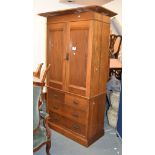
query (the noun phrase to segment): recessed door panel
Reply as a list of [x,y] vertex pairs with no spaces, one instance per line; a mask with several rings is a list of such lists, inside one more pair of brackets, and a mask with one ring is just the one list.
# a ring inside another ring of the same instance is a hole
[[73,93],[75,93],[81,95],[85,95],[86,93],[86,89],[87,63],[88,48],[89,36],[89,26],[88,22],[72,22],[74,23],[70,23],[70,32],[69,39],[70,43],[69,48],[69,53],[68,78],[68,90]]
[[63,75],[65,71],[64,70],[65,68],[64,64],[65,42],[65,24],[52,24],[48,25],[48,47],[47,60],[48,64],[52,64],[51,65],[50,71],[48,77],[48,82],[49,86],[59,89],[63,89],[64,80],[64,76]]

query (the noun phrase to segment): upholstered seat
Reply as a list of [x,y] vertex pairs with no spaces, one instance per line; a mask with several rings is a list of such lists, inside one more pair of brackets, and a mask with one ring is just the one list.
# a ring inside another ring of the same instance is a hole
[[43,126],[39,126],[38,130],[36,132],[33,136],[33,149],[35,149],[39,146],[43,144],[43,143],[47,141],[46,130]]
[[33,130],[37,129],[37,128],[39,125],[39,116],[38,103],[41,92],[41,87],[39,86],[33,86]]
[[50,155],[49,151],[51,146],[51,137],[50,139],[51,135],[50,130],[48,128],[47,122],[48,114],[40,109],[39,106],[39,100],[42,88],[39,86],[33,86],[33,150],[34,152],[38,150],[45,144],[46,144],[46,151],[47,155]]

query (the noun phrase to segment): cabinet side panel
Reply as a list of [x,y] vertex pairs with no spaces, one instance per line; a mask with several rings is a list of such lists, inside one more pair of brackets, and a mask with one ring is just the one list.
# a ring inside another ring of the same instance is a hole
[[105,104],[106,94],[101,94],[103,95],[100,95],[96,97],[93,100],[92,98],[90,102],[89,113],[90,114],[89,121],[89,125],[88,130],[89,128],[88,135],[89,139],[91,139],[98,135],[100,133],[104,130],[104,120]]
[[110,28],[110,24],[104,23],[103,22],[102,31],[102,45],[101,43],[102,48],[100,58],[100,68],[99,83],[99,93],[105,93],[106,91],[106,85],[108,78],[109,74],[108,76],[109,72],[109,44]]
[[92,52],[91,69],[91,75],[90,79],[91,77],[90,90],[90,96],[92,97],[99,94],[99,71],[100,59],[100,55],[102,48],[102,22],[97,21],[93,21],[93,33],[92,48]]

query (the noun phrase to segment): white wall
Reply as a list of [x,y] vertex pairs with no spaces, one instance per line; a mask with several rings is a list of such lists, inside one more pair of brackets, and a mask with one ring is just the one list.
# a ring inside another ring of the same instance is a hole
[[121,35],[122,33],[122,0],[115,0],[111,2],[104,5],[104,7],[105,7],[117,13],[119,15],[117,15],[111,19],[111,27],[112,33]]
[[[72,0],[72,3],[82,4],[95,5],[103,5],[111,1],[114,1],[112,0]],[[69,3],[68,0],[58,0],[61,2],[65,2]]]
[[34,15],[34,32],[33,30],[34,34],[34,46],[33,61],[34,59],[33,64],[33,69],[34,71],[37,66],[37,64],[41,63],[42,62],[44,63],[45,62],[45,58],[46,44],[46,18],[41,17],[36,15]]
[[114,17],[119,21],[119,22],[122,26],[121,22],[122,24],[122,0],[115,0],[111,2],[104,5],[104,7],[105,7],[117,13],[118,15]]
[[65,9],[70,8],[81,6],[82,5],[74,4],[68,4],[60,3],[59,0],[34,0],[34,12],[39,13],[48,12],[52,11],[61,10]]
[[[45,63],[46,42],[46,18],[36,15],[39,13],[47,12],[51,11],[60,10],[77,7],[81,6],[82,5],[74,4],[69,4],[59,3],[59,0],[34,0],[34,55],[33,53],[34,58],[33,65],[33,69],[34,71],[37,66],[37,64],[42,62]],[[121,0],[115,0],[111,2],[103,6],[119,14],[116,18],[121,22]]]

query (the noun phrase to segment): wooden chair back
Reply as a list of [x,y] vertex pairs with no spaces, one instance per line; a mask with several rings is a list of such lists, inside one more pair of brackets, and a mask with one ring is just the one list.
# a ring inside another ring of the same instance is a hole
[[40,77],[41,82],[44,83],[48,72],[50,68],[51,65],[49,64],[47,68],[42,71]]
[[118,57],[121,45],[122,41],[122,36],[120,35],[111,34],[110,37],[110,43],[109,50],[110,58],[113,58],[118,59]]
[[39,63],[41,64],[38,64],[38,66],[36,70],[36,71],[33,72],[33,76],[39,78],[40,78],[41,68],[42,70],[43,63]]

